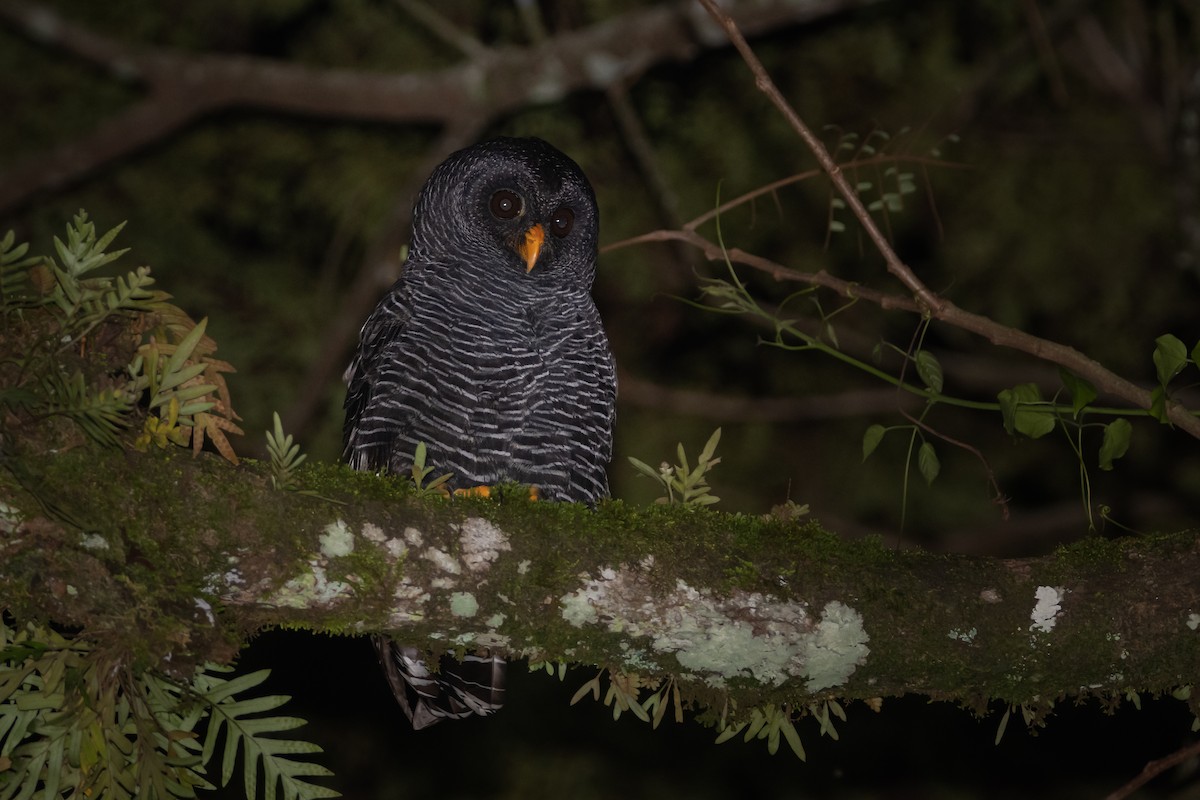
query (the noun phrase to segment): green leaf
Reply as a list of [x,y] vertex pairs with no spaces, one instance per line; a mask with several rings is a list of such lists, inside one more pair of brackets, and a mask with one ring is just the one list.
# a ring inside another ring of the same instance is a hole
[[1172,334],[1164,334],[1156,339],[1156,346],[1152,356],[1156,369],[1159,384],[1164,387],[1183,369],[1187,362],[1187,353],[1185,344]]
[[722,432],[721,428],[717,428],[706,443],[698,459],[700,463],[706,463],[712,461],[721,437]]
[[1152,391],[1151,398],[1151,405],[1148,411],[1151,417],[1164,424],[1171,425],[1167,415],[1166,406],[1167,394],[1164,386],[1158,386]]
[[918,452],[918,469],[928,484],[931,484],[937,477],[940,471],[940,463],[933,446],[929,441],[923,442]]
[[1053,430],[1057,421],[1052,410],[1042,399],[1039,387],[1033,383],[1026,383],[999,392],[998,397],[1005,428],[1009,434],[1020,433],[1033,439],[1040,438]]
[[918,375],[927,388],[937,394],[941,394],[943,386],[943,371],[937,358],[927,350],[918,350],[914,358]]
[[1099,453],[1099,465],[1102,470],[1111,470],[1113,466],[1113,461],[1125,455],[1129,447],[1132,430],[1132,426],[1129,421],[1123,418],[1118,418],[1104,427],[1103,441]]
[[164,386],[172,374],[180,370],[184,364],[191,356],[204,334],[207,322],[207,316],[198,322],[182,341],[177,344],[175,351],[171,356],[164,370]]
[[714,743],[719,744],[723,743],[737,736],[746,727],[747,723],[743,722],[736,725],[727,725],[719,734],[716,738]]
[[1072,404],[1073,416],[1077,418],[1082,410],[1097,398],[1097,392],[1091,383],[1060,367],[1059,374],[1062,381],[1072,398]]
[[780,728],[784,736],[795,755],[802,761],[806,761],[806,754],[798,734],[793,724],[790,720],[786,720],[782,723]]
[[657,481],[661,481],[661,477],[658,471],[642,461],[634,457],[630,456],[628,459],[632,466],[641,473]]
[[[160,392],[164,392],[177,386],[202,374],[208,366],[206,364],[200,363],[185,366],[173,371],[168,370],[165,374],[160,388]],[[207,391],[212,391],[216,388],[214,386]]]
[[995,738],[995,745],[999,745],[1004,735],[1011,712],[1011,706],[1009,706],[1004,713],[998,727]]
[[862,458],[864,462],[877,448],[887,431],[886,427],[880,424],[873,424],[867,428],[864,434],[862,442]]

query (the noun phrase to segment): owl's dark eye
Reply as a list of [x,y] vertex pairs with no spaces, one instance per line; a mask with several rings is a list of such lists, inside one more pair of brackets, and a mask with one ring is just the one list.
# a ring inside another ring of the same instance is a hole
[[502,188],[493,194],[490,201],[490,212],[499,219],[512,219],[522,214],[524,209],[522,198],[514,192]]
[[553,234],[560,238],[564,237],[571,231],[574,221],[574,213],[568,206],[560,206],[554,212],[550,224],[550,229]]

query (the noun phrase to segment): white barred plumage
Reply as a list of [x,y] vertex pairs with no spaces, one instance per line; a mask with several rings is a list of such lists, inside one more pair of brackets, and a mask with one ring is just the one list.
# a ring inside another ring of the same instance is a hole
[[[418,442],[427,447],[427,465],[452,474],[451,489],[513,481],[536,486],[544,499],[593,503],[608,495],[606,468],[611,457],[616,388],[614,366],[605,331],[590,292],[596,269],[598,214],[592,187],[574,161],[540,139],[497,139],[458,151],[436,168],[419,194],[414,210],[411,248],[401,276],[363,325],[358,350],[346,374],[344,457],[354,468],[408,473]],[[415,728],[446,718],[491,713],[503,700],[503,661],[499,655],[475,656],[465,664],[443,661],[441,672],[431,675],[417,650],[381,638],[377,643],[393,688]]]

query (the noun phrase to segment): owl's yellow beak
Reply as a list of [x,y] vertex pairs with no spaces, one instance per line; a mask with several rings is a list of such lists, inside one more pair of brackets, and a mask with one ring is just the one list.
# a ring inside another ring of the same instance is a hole
[[516,250],[526,264],[528,274],[533,269],[545,239],[545,230],[541,224],[535,224],[525,234]]

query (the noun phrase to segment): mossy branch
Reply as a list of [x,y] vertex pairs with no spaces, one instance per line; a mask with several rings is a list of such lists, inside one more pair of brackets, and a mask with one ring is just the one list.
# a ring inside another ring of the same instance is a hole
[[[269,465],[254,463],[236,469],[208,455],[193,460],[176,448],[142,454],[87,445],[64,453],[24,457],[25,482],[4,474],[0,487],[8,534],[0,556],[0,592],[13,616],[79,625],[88,637],[102,637],[148,663],[219,660],[246,631],[282,624],[335,633],[399,632],[436,650],[498,647],[535,659],[597,664],[625,674],[674,679],[686,703],[695,708],[789,706],[920,693],[983,710],[992,699],[1045,710],[1064,696],[1121,697],[1128,691],[1165,692],[1197,680],[1200,541],[1193,533],[1110,542],[1094,539],[1033,560],[1001,560],[894,550],[877,541],[846,542],[816,525],[664,505],[637,510],[615,501],[593,510],[574,505],[417,496],[407,481],[309,463],[295,473],[299,484],[345,505],[272,488]],[[59,519],[31,494],[30,485],[65,513]],[[197,598],[216,609],[215,620],[197,611]],[[87,519],[88,534],[62,521]],[[104,487],[79,476],[108,475]]]

